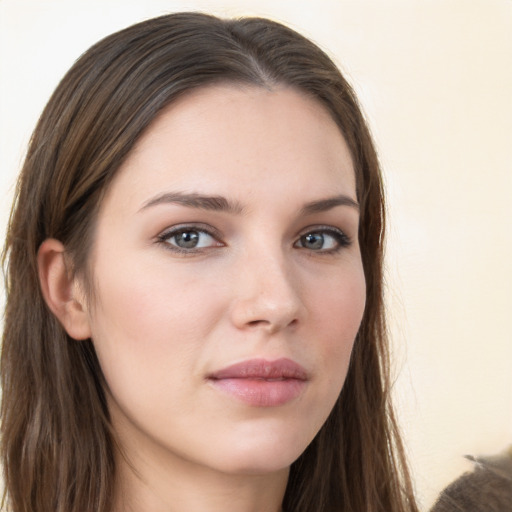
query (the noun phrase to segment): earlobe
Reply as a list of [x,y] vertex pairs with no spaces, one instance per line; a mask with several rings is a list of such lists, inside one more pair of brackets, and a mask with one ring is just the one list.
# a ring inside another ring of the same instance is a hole
[[90,338],[91,334],[86,299],[85,295],[76,278],[72,276],[66,264],[65,248],[62,243],[54,239],[48,239],[41,244],[38,253],[38,268],[40,284],[44,298],[48,306],[63,326],[67,333],[73,338],[79,340]]

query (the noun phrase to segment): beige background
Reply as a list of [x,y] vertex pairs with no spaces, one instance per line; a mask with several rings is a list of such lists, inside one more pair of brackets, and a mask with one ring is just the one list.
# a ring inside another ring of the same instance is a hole
[[2,239],[15,178],[35,120],[59,79],[81,52],[106,34],[142,19],[174,10],[204,10],[224,15],[259,14],[283,21],[314,39],[334,57],[358,91],[379,147],[388,189],[390,229],[387,270],[391,323],[397,374],[396,395],[420,502],[426,510],[442,487],[469,466],[461,455],[496,452],[512,441],[512,195],[512,1],[508,0],[358,0],[230,1],[101,0],[0,0],[0,222]]

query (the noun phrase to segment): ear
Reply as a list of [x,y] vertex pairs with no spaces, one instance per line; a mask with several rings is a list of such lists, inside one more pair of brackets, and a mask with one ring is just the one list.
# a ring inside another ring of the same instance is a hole
[[65,249],[62,243],[54,239],[48,239],[41,244],[38,253],[38,269],[41,288],[46,303],[71,337],[78,340],[91,338],[91,332],[85,294],[78,280],[71,276],[66,261]]

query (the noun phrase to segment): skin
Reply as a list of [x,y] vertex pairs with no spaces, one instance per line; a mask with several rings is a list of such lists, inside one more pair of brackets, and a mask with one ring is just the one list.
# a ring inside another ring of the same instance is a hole
[[[145,132],[111,184],[100,209],[91,261],[94,298],[84,297],[81,282],[72,282],[68,294],[75,305],[62,320],[72,335],[92,338],[106,380],[109,407],[120,446],[117,509],[149,512],[234,510],[251,512],[280,510],[290,464],[302,453],[324,423],[341,390],[365,303],[365,282],[357,236],[359,219],[352,158],[337,125],[319,103],[290,88],[269,89],[221,85],[196,91],[172,104]],[[285,357],[303,366],[308,376],[298,395],[280,406],[251,405],[218,389],[207,377],[226,366],[256,358],[272,361]],[[233,208],[218,210],[176,201],[179,193],[225,197]],[[48,241],[41,251],[41,262],[51,270],[44,275],[57,275],[60,250],[56,242]],[[198,237],[199,247],[180,249],[175,227],[186,225],[184,237]],[[305,206],[317,201],[317,210]],[[336,197],[333,203],[320,202]]]

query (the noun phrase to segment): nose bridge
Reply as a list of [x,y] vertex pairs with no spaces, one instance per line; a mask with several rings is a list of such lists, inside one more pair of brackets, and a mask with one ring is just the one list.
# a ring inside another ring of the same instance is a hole
[[292,264],[279,244],[267,242],[248,250],[241,258],[239,269],[239,277],[233,312],[233,320],[238,327],[259,327],[271,332],[279,330],[293,323],[298,323],[302,310],[302,302],[300,296],[300,283]]

